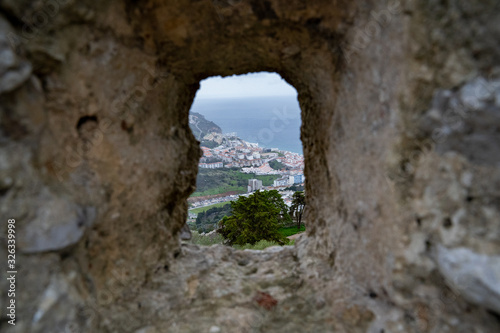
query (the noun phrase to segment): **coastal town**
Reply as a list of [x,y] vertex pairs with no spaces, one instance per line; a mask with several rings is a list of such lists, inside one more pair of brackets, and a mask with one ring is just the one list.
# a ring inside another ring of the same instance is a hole
[[[216,147],[212,148],[201,146],[203,153],[199,163],[199,169],[237,168],[243,173],[259,175],[274,175],[278,177],[276,178],[271,186],[263,186],[262,181],[257,179],[249,179],[246,196],[257,190],[278,190],[287,204],[291,203],[292,190],[285,190],[293,186],[303,186],[305,180],[304,175],[304,160],[303,156],[297,153],[281,150],[277,148],[266,148],[260,147],[258,143],[253,143],[247,142],[237,137],[237,133],[210,133],[202,139],[217,143]],[[218,203],[235,200],[240,196],[236,194],[230,194],[228,195],[217,195],[211,196],[202,200],[190,200],[191,209],[210,206]]]

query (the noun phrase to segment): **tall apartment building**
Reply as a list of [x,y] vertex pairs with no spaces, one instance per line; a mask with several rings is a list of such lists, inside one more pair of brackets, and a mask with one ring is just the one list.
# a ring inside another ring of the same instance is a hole
[[258,190],[262,188],[262,181],[257,179],[249,179],[248,183],[248,187],[247,188],[248,192],[252,192]]

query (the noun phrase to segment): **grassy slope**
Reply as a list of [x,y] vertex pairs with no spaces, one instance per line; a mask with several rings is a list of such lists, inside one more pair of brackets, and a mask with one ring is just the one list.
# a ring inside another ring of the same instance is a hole
[[190,212],[198,214],[212,208],[217,207],[221,207],[225,205],[229,205],[231,203],[229,202],[222,202],[212,205],[203,207],[192,209],[191,208]]
[[278,231],[278,232],[286,237],[296,234],[300,232],[305,231],[305,227],[302,223],[300,230],[298,232],[297,227],[298,226],[284,227],[280,228]]
[[246,174],[233,169],[200,169],[198,173],[197,182],[197,190],[192,195],[193,197],[219,194],[234,191],[241,193],[246,193],[247,190],[248,180],[254,178],[262,180],[264,186],[268,186],[272,185],[275,179],[280,177],[276,175],[271,175],[257,176],[253,174]]

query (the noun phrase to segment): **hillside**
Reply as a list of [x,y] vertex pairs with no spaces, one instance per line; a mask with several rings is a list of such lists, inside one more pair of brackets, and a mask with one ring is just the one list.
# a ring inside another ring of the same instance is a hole
[[280,177],[276,175],[261,175],[257,176],[253,174],[246,174],[234,169],[222,169],[199,169],[196,184],[196,191],[191,196],[196,196],[213,195],[232,191],[236,191],[239,193],[246,193],[247,190],[248,180],[254,178],[262,180],[264,186],[268,186],[272,185],[275,179]]
[[200,232],[205,232],[210,231],[217,228],[218,222],[225,216],[232,216],[231,209],[231,203],[225,203],[224,205],[216,206],[199,213],[196,219],[196,229]]
[[204,116],[200,114],[195,112],[191,112],[189,116],[189,125],[193,133],[197,140],[202,141],[203,137],[211,133],[217,133],[222,134],[222,129],[218,125],[211,121],[207,120]]

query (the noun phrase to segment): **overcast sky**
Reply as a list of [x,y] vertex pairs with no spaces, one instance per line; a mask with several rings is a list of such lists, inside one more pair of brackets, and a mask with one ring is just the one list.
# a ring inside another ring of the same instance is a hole
[[251,73],[243,75],[233,76],[223,78],[219,76],[206,79],[200,82],[200,88],[197,93],[196,98],[204,99],[205,98],[221,98],[269,96],[297,96],[297,91],[276,73],[270,73],[262,72],[260,73]]

